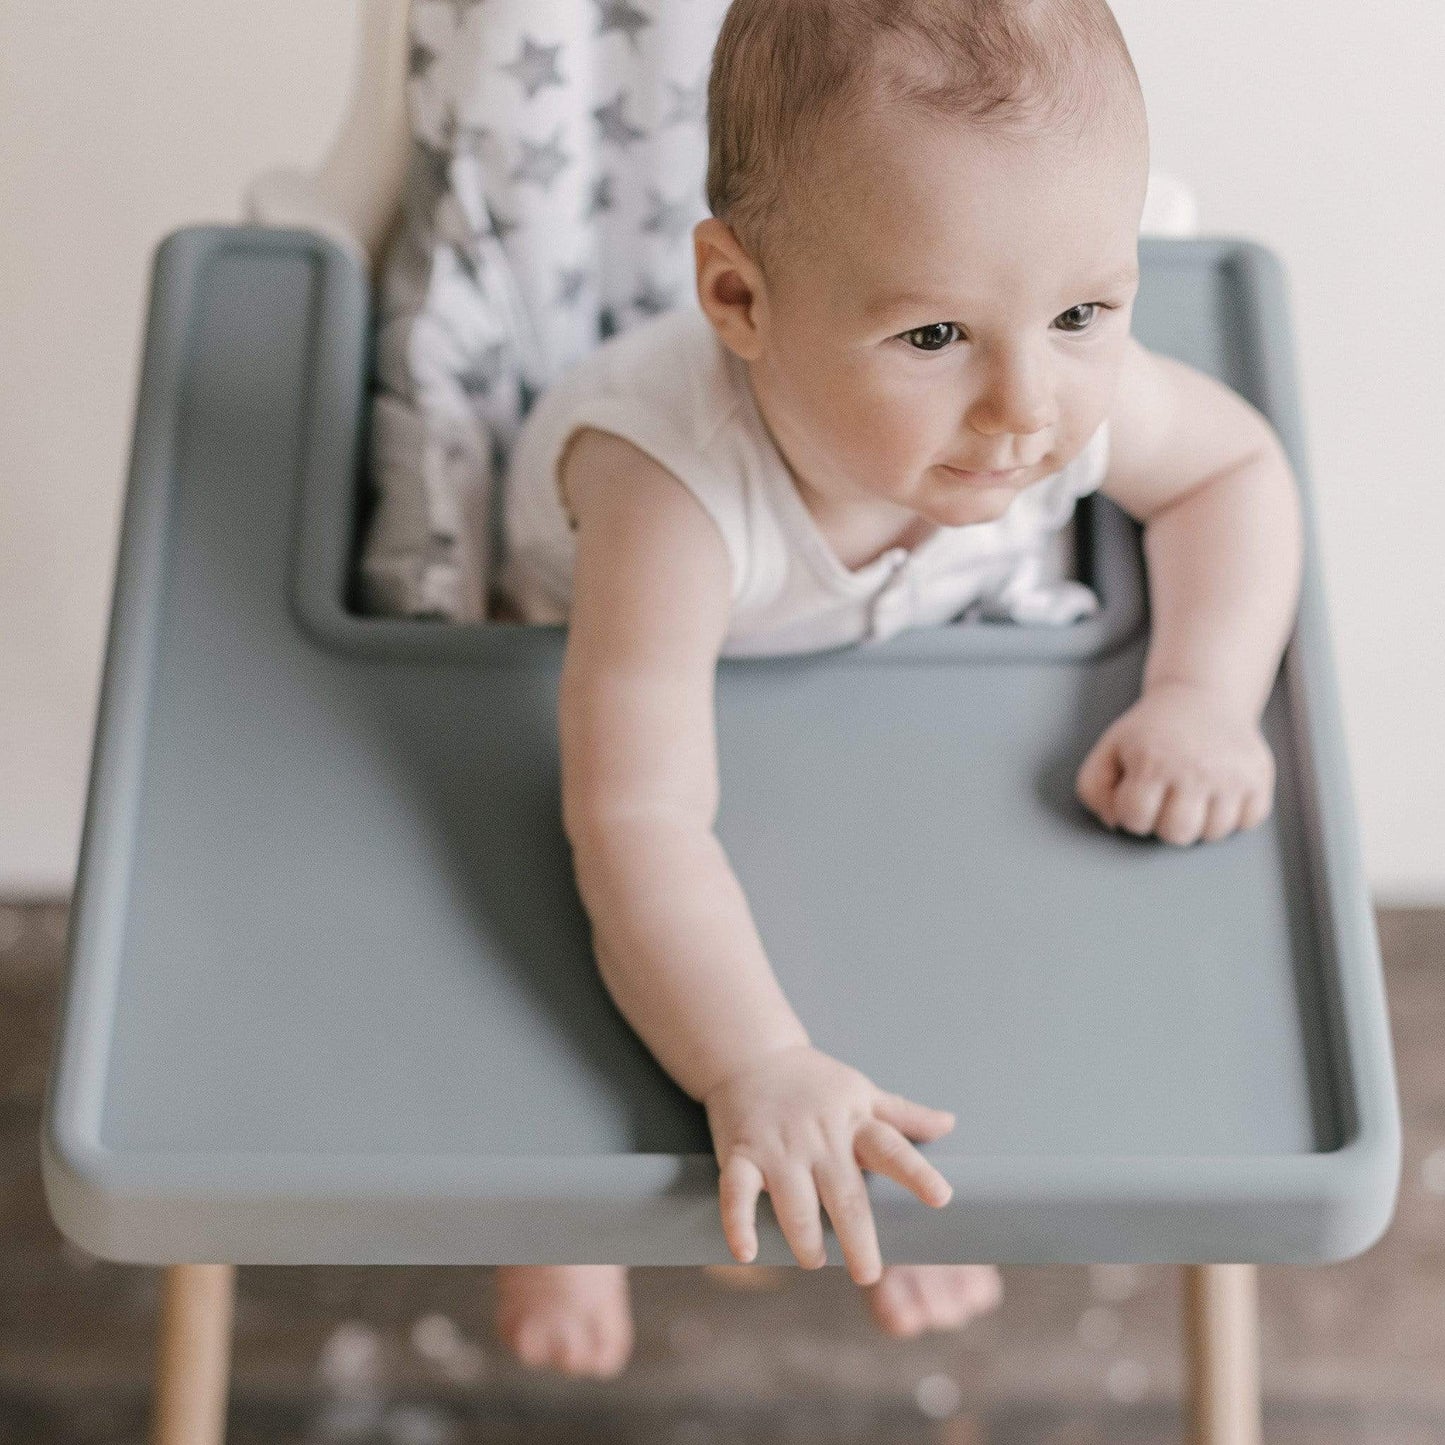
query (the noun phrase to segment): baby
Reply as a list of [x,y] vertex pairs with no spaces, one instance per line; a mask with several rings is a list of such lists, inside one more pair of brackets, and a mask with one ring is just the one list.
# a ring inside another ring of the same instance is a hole
[[[713,825],[719,798],[711,692],[718,655],[805,652],[950,621],[975,604],[1027,621],[1069,621],[1093,604],[1087,589],[1038,565],[1083,494],[1097,487],[1143,524],[1153,626],[1141,697],[1099,737],[1076,776],[1077,795],[1107,826],[1185,846],[1258,826],[1273,806],[1274,761],[1258,726],[1296,613],[1302,533],[1294,478],[1268,422],[1226,386],[1144,348],[1129,335],[1149,156],[1142,92],[1106,0],[735,0],[717,39],[709,90],[709,216],[693,231],[698,302],[612,337],[538,401],[517,442],[509,475],[503,591],[517,620],[569,623],[559,697],[563,819],[602,977],[617,1005],[671,1076],[705,1109],[719,1166],[722,1233],[738,1262],[756,1257],[756,1208],[764,1191],[800,1265],[824,1265],[823,1210],[880,1326],[897,1336],[956,1326],[998,1302],[999,1276],[990,1266],[882,1266],[863,1170],[885,1173],[934,1207],[947,1203],[951,1187],[917,1147],[950,1131],[954,1116],[897,1095],[814,1047],[779,986]],[[624,1268],[500,1269],[498,1331],[524,1362],[599,1377],[622,1369],[633,1341]]]

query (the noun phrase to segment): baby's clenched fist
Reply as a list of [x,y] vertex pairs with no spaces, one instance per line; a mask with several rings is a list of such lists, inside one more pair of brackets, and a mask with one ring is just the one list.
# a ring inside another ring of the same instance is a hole
[[1270,815],[1276,774],[1273,756],[1258,726],[1203,688],[1177,682],[1152,686],[1105,730],[1081,765],[1075,784],[1077,796],[1110,828],[1123,828],[1142,837],[1152,833],[1177,846],[1217,841],[1235,831],[1252,829]]
[[894,1178],[931,1206],[942,1207],[952,1195],[951,1186],[909,1141],[934,1141],[954,1128],[954,1116],[881,1090],[861,1072],[808,1045],[793,1045],[772,1053],[714,1085],[703,1098],[720,1171],[720,1203],[724,1236],[736,1259],[749,1263],[757,1253],[756,1205],[765,1188],[787,1242],[803,1268],[820,1268],[826,1261],[819,1205],[826,1209],[855,1283],[872,1284],[882,1275],[882,1261],[862,1168]]

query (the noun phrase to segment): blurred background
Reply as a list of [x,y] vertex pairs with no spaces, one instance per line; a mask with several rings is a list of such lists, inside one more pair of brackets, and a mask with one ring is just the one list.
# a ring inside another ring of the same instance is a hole
[[[1366,869],[1379,917],[1406,1113],[1406,1163],[1400,1214],[1385,1242],[1359,1262],[1326,1270],[1262,1270],[1268,1439],[1286,1442],[1445,1441],[1445,973],[1445,653],[1438,620],[1445,614],[1445,464],[1436,441],[1445,383],[1438,329],[1445,307],[1445,9],[1435,0],[1113,1],[1150,103],[1154,166],[1186,181],[1197,199],[1202,232],[1256,238],[1280,254],[1288,274],[1313,487]],[[315,167],[331,142],[347,99],[358,32],[355,0],[0,0],[0,1442],[141,1439],[158,1274],[99,1264],[60,1240],[43,1210],[36,1143],[86,781],[152,251],[167,231],[194,221],[236,221],[247,184],[275,166]],[[601,1439],[1160,1441],[1181,1439],[1174,1271],[1153,1268],[1008,1271],[1003,1311],[954,1339],[899,1344],[876,1337],[845,1279],[762,1272],[748,1291],[690,1271],[637,1271],[640,1359],[622,1382],[602,1387],[539,1381],[507,1365],[486,1334],[488,1278],[480,1270],[242,1270],[232,1439],[524,1440]]]

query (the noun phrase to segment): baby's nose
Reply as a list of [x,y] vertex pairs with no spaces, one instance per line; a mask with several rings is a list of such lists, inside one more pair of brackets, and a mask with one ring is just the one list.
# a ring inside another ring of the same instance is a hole
[[1010,434],[1021,437],[1036,434],[1053,424],[1057,410],[1052,382],[1045,365],[1026,353],[1016,353],[1012,356],[999,358],[989,372],[983,391],[972,407],[969,421],[975,430],[988,434]]
[[[1030,437],[1046,430],[1052,425],[1056,411],[1051,396],[1041,392],[998,391],[983,396],[972,410],[968,420],[974,430],[983,434],[997,436]],[[1019,453],[1027,451],[1027,447],[1019,447]]]

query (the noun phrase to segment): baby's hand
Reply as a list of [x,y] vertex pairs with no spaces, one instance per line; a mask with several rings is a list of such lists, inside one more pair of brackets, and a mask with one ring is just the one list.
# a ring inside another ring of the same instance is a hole
[[1077,796],[1111,828],[1122,827],[1143,837],[1155,831],[1164,841],[1183,846],[1199,840],[1217,841],[1235,830],[1257,827],[1271,812],[1275,774],[1274,758],[1258,727],[1203,688],[1171,682],[1150,688],[1102,734],[1082,764],[1076,780]]
[[703,1099],[720,1168],[720,1202],[725,1239],[737,1260],[748,1264],[757,1253],[755,1210],[760,1193],[766,1188],[785,1237],[802,1267],[817,1268],[826,1264],[819,1201],[827,1210],[852,1277],[859,1285],[877,1282],[883,1268],[870,1204],[860,1165],[891,1177],[937,1208],[949,1202],[951,1186],[908,1140],[936,1140],[954,1127],[954,1116],[878,1089],[864,1074],[807,1045],[794,1045],[776,1052],[714,1086]]

